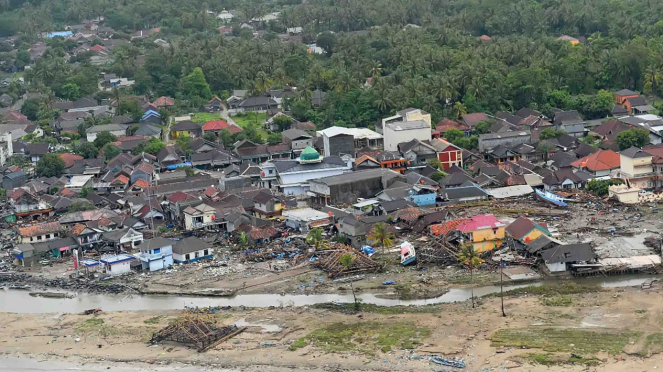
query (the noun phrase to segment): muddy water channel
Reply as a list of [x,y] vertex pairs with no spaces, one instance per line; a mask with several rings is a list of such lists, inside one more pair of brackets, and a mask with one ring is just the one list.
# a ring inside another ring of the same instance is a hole
[[[166,296],[141,296],[137,295],[129,296],[95,295],[81,294],[73,298],[65,299],[37,297],[30,296],[29,291],[9,289],[0,289],[0,312],[23,313],[74,313],[99,307],[104,311],[130,311],[182,309],[186,306],[192,307],[224,306],[239,307],[239,306],[261,308],[273,306],[307,306],[324,303],[346,303],[353,302],[352,294],[318,294],[306,295],[252,294],[237,295],[233,297],[195,297],[170,295]],[[471,296],[471,288],[457,289],[453,288],[439,297],[426,299],[404,300],[382,298],[370,293],[356,294],[362,303],[384,306],[401,306],[439,304],[467,301]],[[607,288],[638,286],[660,277],[651,276],[624,276],[600,277],[572,280],[575,284],[598,285]],[[559,280],[555,281],[539,281],[522,284],[504,286],[504,291],[530,286],[552,286],[570,282]],[[474,296],[479,297],[500,292],[500,286],[491,285],[474,288]]]

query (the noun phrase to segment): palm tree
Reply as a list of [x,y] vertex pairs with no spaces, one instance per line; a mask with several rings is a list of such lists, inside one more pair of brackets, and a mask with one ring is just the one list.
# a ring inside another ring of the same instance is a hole
[[240,248],[244,249],[249,246],[249,242],[247,234],[245,232],[241,232],[239,236],[238,243],[240,247]]
[[377,222],[373,227],[373,228],[367,236],[367,238],[375,244],[380,245],[382,248],[383,254],[386,253],[386,248],[393,245],[394,234],[388,231],[386,225],[381,222]]
[[[356,259],[357,258],[350,253],[345,253],[340,257],[339,261],[347,272],[354,263]],[[355,311],[359,311],[360,306],[358,302],[357,301],[352,281],[350,281],[352,293],[353,295],[355,307]]]
[[460,102],[456,102],[453,107],[454,112],[457,120],[460,120],[461,116],[467,114],[467,110],[466,106],[462,103]]
[[[473,282],[473,274],[474,270],[482,264],[483,260],[479,256],[474,247],[472,243],[468,243],[461,246],[457,257],[459,264],[469,267],[471,278],[471,285]],[[471,290],[472,306],[474,309],[475,305],[473,288]]]
[[323,233],[322,229],[318,228],[313,228],[308,232],[306,240],[308,244],[313,245],[317,251],[320,247],[326,245],[326,241],[323,237]]
[[383,69],[381,63],[375,60],[371,60],[369,64],[369,73],[371,77],[378,77],[382,75]]

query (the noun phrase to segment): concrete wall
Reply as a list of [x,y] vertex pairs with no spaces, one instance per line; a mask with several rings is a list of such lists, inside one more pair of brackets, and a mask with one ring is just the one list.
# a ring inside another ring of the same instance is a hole
[[428,128],[415,129],[395,131],[391,129],[387,126],[385,126],[383,135],[384,141],[384,149],[388,151],[398,151],[398,143],[408,142],[414,139],[419,139],[420,141],[424,141],[431,140],[432,136],[430,127]]
[[310,138],[309,139],[295,140],[291,142],[291,149],[293,150],[297,150],[306,148],[308,146],[312,146],[313,144],[313,140],[314,139]]
[[359,180],[351,183],[330,186],[331,204],[344,204],[342,203],[352,204],[357,202],[357,198],[372,198],[378,193],[383,190],[382,176],[372,178]]
[[488,138],[482,138],[482,134],[479,137],[478,145],[481,152],[495,147],[499,145],[504,145],[509,147],[530,142],[530,134],[529,133],[520,136],[512,137]]
[[349,154],[353,156],[355,151],[354,144],[354,137],[348,134],[348,135],[341,134],[333,137],[329,137],[324,135],[323,139],[324,147],[324,156],[326,157],[343,154]]

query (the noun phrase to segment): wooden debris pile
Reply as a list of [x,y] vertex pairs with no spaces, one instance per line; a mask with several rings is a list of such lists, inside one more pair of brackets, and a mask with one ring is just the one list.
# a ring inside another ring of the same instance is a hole
[[186,344],[198,350],[198,352],[204,352],[237,335],[244,331],[247,327],[238,327],[234,325],[217,327],[212,319],[202,315],[186,312],[185,314],[166,327],[153,334],[150,343],[155,344],[165,341],[171,341]]
[[[366,273],[372,272],[376,272],[382,269],[382,265],[374,261],[366,255],[355,250],[350,246],[336,243],[332,250],[318,252],[317,266],[328,273],[330,277],[337,277],[343,275]],[[348,268],[343,264],[341,259],[345,254],[349,254],[354,258],[352,263]]]
[[457,263],[458,248],[450,244],[440,237],[436,237],[434,241],[430,242],[425,245],[418,248],[417,251],[417,263],[423,263],[453,264]]

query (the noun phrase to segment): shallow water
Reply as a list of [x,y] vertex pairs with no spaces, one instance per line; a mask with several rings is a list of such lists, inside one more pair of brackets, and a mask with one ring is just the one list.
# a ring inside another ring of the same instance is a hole
[[[182,309],[186,306],[202,307],[213,306],[250,307],[263,308],[273,306],[308,306],[317,304],[334,302],[347,303],[353,302],[352,294],[314,294],[310,295],[246,294],[228,298],[180,296],[174,295],[158,296],[146,295],[122,296],[81,294],[72,299],[55,299],[29,296],[29,291],[0,289],[0,312],[25,313],[74,313],[96,308],[100,308],[104,311],[126,311]],[[385,306],[404,306],[449,303],[466,301],[471,298],[472,290],[452,288],[442,296],[426,299],[404,300],[380,298],[377,294],[363,293],[356,295],[364,303]],[[658,278],[654,276],[614,276],[610,277],[597,277],[572,280],[576,283],[600,285],[607,288],[638,286],[647,281]],[[534,285],[559,285],[567,281],[540,281],[515,285],[504,285],[504,291]],[[474,296],[479,297],[500,292],[499,284],[474,288]]]

